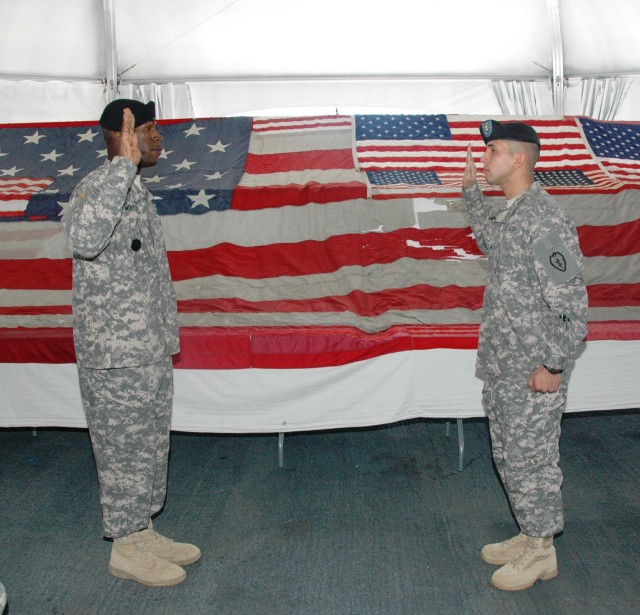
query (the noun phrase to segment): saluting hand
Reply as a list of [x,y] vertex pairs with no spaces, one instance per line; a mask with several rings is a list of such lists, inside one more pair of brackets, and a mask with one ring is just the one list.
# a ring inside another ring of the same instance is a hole
[[465,170],[463,176],[462,184],[464,188],[471,188],[476,182],[476,167],[475,163],[473,159],[471,143],[467,148],[467,153]]
[[137,167],[139,164],[143,155],[139,149],[137,136],[135,130],[135,119],[130,109],[126,108],[123,111],[123,119],[118,146],[118,156],[129,158]]

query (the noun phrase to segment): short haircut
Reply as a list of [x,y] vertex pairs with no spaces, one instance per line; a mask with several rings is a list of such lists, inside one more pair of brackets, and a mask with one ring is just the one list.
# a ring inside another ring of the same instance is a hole
[[505,140],[511,153],[524,152],[529,167],[532,172],[540,157],[540,148],[534,143],[510,140]]

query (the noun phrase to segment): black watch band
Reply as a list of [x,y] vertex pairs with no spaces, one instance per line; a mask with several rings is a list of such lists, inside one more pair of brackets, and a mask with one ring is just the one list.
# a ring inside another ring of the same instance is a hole
[[543,365],[543,366],[550,374],[555,375],[563,373],[564,370],[562,369],[554,368],[546,366],[548,365]]

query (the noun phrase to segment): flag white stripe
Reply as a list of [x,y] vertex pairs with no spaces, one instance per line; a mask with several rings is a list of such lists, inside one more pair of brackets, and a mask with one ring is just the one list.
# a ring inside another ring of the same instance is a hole
[[0,212],[24,212],[28,204],[28,199],[14,199],[10,200],[0,200]]

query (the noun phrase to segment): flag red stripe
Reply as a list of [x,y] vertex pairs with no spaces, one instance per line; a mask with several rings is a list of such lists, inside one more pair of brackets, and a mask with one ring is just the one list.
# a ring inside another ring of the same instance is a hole
[[335,150],[320,150],[293,152],[287,152],[275,154],[247,154],[244,171],[249,174],[269,174],[277,172],[290,171],[345,169],[354,169],[354,162],[352,149],[337,149]]
[[350,120],[342,121],[337,121],[331,122],[299,123],[287,123],[275,124],[272,122],[268,122],[272,125],[258,125],[254,121],[254,132],[261,133],[291,131],[309,131],[321,129],[350,128],[351,124]]
[[364,184],[357,182],[326,184],[315,182],[310,182],[304,185],[273,186],[253,188],[249,187],[237,186],[233,193],[231,205],[231,209],[246,211],[286,205],[300,206],[310,203],[322,203],[337,202],[355,199],[362,199],[367,197],[367,189]]
[[0,260],[0,277],[3,289],[26,289],[71,290],[72,263],[71,259],[49,259],[15,260]]
[[[289,244],[274,244],[265,246],[245,247],[228,244],[221,244],[204,249],[188,251],[169,252],[169,261],[174,281],[216,274],[256,279],[288,275],[314,274],[332,272],[342,267],[353,265],[367,266],[379,263],[390,263],[404,257],[410,257],[418,260],[429,259],[459,259],[456,249],[462,249],[469,254],[477,256],[481,255],[469,228],[443,229],[422,229],[409,228],[385,233],[368,233],[333,236],[323,241],[308,240]],[[420,242],[421,248],[407,245],[408,241]]]
[[[365,360],[393,352],[423,350],[438,348],[477,349],[478,325],[408,326],[398,325],[377,334],[365,333],[351,327],[309,327],[239,328],[235,329],[186,327],[180,328],[181,352],[174,357],[174,366],[179,369],[235,369],[252,367],[289,369],[344,365],[356,361]],[[0,362],[13,363],[73,363],[75,358],[71,328],[38,328],[34,329],[0,329]],[[590,322],[587,340],[640,340],[640,321],[609,321],[605,322]]]
[[631,320],[627,321],[601,321],[588,323],[588,333],[586,337],[586,341],[605,340],[614,340],[619,341],[632,340],[636,340],[640,339],[640,321],[636,320]]
[[294,130],[305,131],[314,130],[325,128],[349,128],[352,124],[351,116],[339,115],[331,116],[322,115],[318,116],[288,117],[252,118],[252,130],[257,133],[266,132],[290,131]]
[[608,307],[631,306],[640,306],[640,284],[595,284],[587,286],[588,299],[590,307]]
[[640,253],[640,219],[608,226],[597,226],[585,225],[577,228],[579,240],[583,253],[586,257],[599,256],[622,256]]
[[51,364],[72,363],[76,362],[72,329],[59,327],[43,328],[0,328],[0,363],[37,363]]
[[307,299],[286,299],[254,302],[236,298],[178,300],[178,308],[180,313],[266,313],[281,312],[285,313],[300,312],[316,313],[327,312],[350,312],[363,317],[374,317],[393,310],[443,310],[457,308],[476,310],[480,309],[485,287],[460,287],[451,285],[440,288],[428,285],[413,286],[368,293],[358,290],[353,291],[345,295]]
[[[276,341],[266,336],[255,338],[252,344],[251,366],[255,368],[272,369],[294,369],[328,367],[333,367],[371,359],[393,353],[422,350],[431,350],[436,348],[477,349],[477,337],[462,337],[455,335],[441,335],[437,337],[397,337],[390,339],[377,341],[375,345],[367,348],[356,348],[321,350],[313,346],[304,352],[287,353],[282,343],[282,335]],[[303,341],[310,341],[306,337]]]
[[[443,310],[459,308],[477,310],[481,308],[485,286],[463,287],[451,285],[440,287],[429,285],[416,285],[409,287],[383,290],[369,293],[357,290],[342,296],[321,297],[306,299],[286,299],[267,301],[252,301],[235,298],[223,298],[178,300],[179,313],[297,313],[348,312],[364,317],[375,317],[391,310],[403,311],[418,310]],[[640,306],[640,283],[634,284],[596,284],[587,286],[590,307]],[[50,306],[0,306],[0,315],[28,315],[71,314],[71,305],[54,305]]]
[[605,166],[610,166],[619,168],[624,169],[630,169],[636,173],[640,168],[640,162],[634,163],[629,162],[625,162],[621,160],[614,160],[608,159],[610,160],[604,160],[602,161]]
[[23,315],[40,315],[63,314],[71,314],[72,310],[71,305],[51,305],[49,306],[0,306],[0,315],[12,315],[16,316]]

